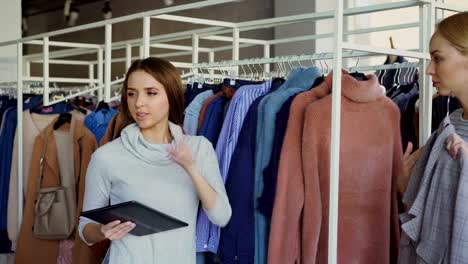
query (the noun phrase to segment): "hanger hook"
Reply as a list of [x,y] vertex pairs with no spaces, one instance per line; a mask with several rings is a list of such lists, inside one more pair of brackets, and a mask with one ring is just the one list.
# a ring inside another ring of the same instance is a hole
[[359,62],[360,58],[358,55],[355,68],[355,71],[357,71],[357,69]]
[[245,70],[242,64],[240,64],[240,66],[242,70],[242,75],[245,75]]
[[329,71],[329,67],[326,61],[326,59],[324,59],[324,62],[326,66],[326,72],[328,75]]
[[251,76],[248,78],[252,78],[253,74],[253,72],[250,66],[250,60],[247,60],[247,66],[249,70],[249,74],[247,75]]

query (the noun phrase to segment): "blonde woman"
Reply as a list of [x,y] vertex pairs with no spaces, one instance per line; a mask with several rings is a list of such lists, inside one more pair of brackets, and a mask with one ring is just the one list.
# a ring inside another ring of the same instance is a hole
[[[450,117],[451,122],[455,127],[457,133],[452,134],[446,142],[446,149],[452,158],[457,159],[460,151],[468,151],[468,110],[468,12],[462,12],[445,19],[438,24],[436,31],[433,35],[430,42],[430,47],[431,61],[426,71],[432,78],[433,85],[441,96],[451,96],[456,98],[463,107],[453,112]],[[411,156],[412,146],[410,142],[404,154],[403,176],[400,180],[399,185],[400,192],[405,192],[411,172],[419,156],[419,150]]]

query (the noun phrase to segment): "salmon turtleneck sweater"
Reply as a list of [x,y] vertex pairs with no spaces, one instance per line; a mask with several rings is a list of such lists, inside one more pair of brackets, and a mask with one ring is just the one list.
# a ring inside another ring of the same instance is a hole
[[[402,150],[400,137],[400,113],[395,104],[384,95],[375,75],[368,75],[367,81],[359,81],[343,72],[342,81],[341,114],[338,237],[338,263],[396,263],[398,256],[398,241],[399,237],[396,182],[402,161]],[[269,243],[268,263],[327,263],[328,251],[328,234],[330,166],[331,120],[332,98],[332,76],[328,75],[320,86],[300,95],[293,101],[280,160],[278,179]]]

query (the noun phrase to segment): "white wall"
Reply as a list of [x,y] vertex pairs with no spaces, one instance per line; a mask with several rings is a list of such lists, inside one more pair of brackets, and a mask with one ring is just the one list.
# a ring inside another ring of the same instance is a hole
[[[1,0],[0,17],[1,32],[0,37],[0,42],[2,42],[17,39],[21,37],[21,0]],[[16,45],[12,45],[5,47],[0,47],[0,82],[6,82],[15,81],[16,77]]]
[[[398,24],[413,23],[419,21],[419,7],[414,7],[390,11],[382,12],[349,17],[345,17],[345,22],[344,29],[354,30],[355,29],[386,26]],[[396,48],[403,49],[419,49],[419,28],[413,28],[411,29],[406,29],[356,35],[347,37],[345,35],[344,39],[352,43],[377,46],[389,48],[390,46],[389,37],[392,37]],[[284,1],[280,0],[275,0],[275,15],[278,16],[301,14],[308,12],[316,12],[333,11],[335,8],[335,0],[317,0],[313,1],[301,0]],[[298,36],[310,34],[325,34],[334,32],[335,25],[333,19],[327,19],[318,21],[314,23],[304,23],[296,25],[279,28],[275,30],[275,38]],[[279,46],[275,48],[275,55],[288,55],[306,53],[314,53],[333,52],[334,44],[333,38],[317,40]],[[385,60],[387,56],[383,55],[378,57],[354,59],[344,60],[344,65],[352,66],[359,65],[373,65],[382,64]],[[348,0],[344,1],[345,8],[348,8],[395,2],[400,2],[403,0]],[[445,0],[445,2],[462,6],[468,7],[468,0]],[[330,69],[332,66],[332,60],[325,61]],[[454,13],[445,12],[445,17]],[[442,16],[442,11],[438,11],[440,19]]]
[[[348,21],[349,29],[354,29],[384,26],[419,22],[419,7],[408,8],[369,14],[350,17]],[[389,37],[392,37],[396,48],[403,49],[419,49],[419,28],[412,28],[410,29],[405,29],[364,34],[357,35],[349,37],[348,42],[384,47],[389,48],[390,46]],[[346,4],[350,7],[366,6],[371,5],[395,2],[400,2],[403,0],[348,0]],[[331,19],[317,22],[317,33],[326,33],[333,32],[334,28],[334,24]],[[333,50],[333,41],[330,39],[326,40],[319,40],[316,44],[316,52],[329,52]],[[335,5],[335,1],[316,0],[316,11],[327,11],[334,10]],[[376,65],[385,62],[385,55],[380,57],[364,58],[360,58],[359,65]],[[445,2],[461,6],[468,7],[468,1],[452,0],[445,0]],[[350,59],[348,65],[354,66],[357,61]],[[445,17],[454,13],[449,12],[445,12]],[[439,10],[439,18],[442,18],[442,11]]]
[[[174,13],[179,15],[233,22],[239,22],[273,17],[273,0],[243,0],[243,1]],[[28,36],[65,28],[63,16],[63,10],[56,11],[29,17],[29,27]],[[114,18],[122,16],[165,7],[163,1],[131,0],[112,0],[110,2]],[[142,21],[140,19],[114,25],[112,37],[113,42],[142,37]],[[104,43],[104,28],[98,28],[54,37],[50,40],[92,43]],[[151,24],[151,35],[153,36],[206,27],[198,25],[152,19]],[[77,26],[102,20],[101,10],[104,1],[96,2],[79,6],[80,13]],[[60,65],[50,65],[50,75],[54,77],[68,77],[85,78],[88,74],[88,69],[80,66]],[[241,38],[273,39],[273,29],[241,32]],[[240,58],[263,57],[263,45],[247,48],[241,48],[240,53]],[[116,76],[121,76],[126,71],[124,63],[113,63],[112,68],[112,80]],[[204,40],[200,40],[200,47],[228,46],[232,43]],[[215,53],[215,60],[232,60],[232,50]],[[42,66],[34,63],[31,67],[32,76],[42,75]],[[30,45],[24,49],[27,54],[41,52],[40,47]],[[181,56],[166,59],[183,62],[191,62],[191,56]],[[151,54],[155,56],[159,53],[174,52],[174,50],[160,49],[151,49]],[[176,0],[175,5],[194,3],[201,0]],[[191,45],[191,39],[168,43],[170,44]],[[113,51],[112,57],[121,57],[125,56],[124,50]],[[200,53],[200,62],[208,61],[208,53]],[[85,55],[74,59],[95,60],[96,56],[89,56]],[[132,50],[136,53],[137,49]]]
[[[310,12],[314,12],[315,8],[314,1],[308,0],[274,0],[275,9],[274,12],[275,17],[287,16],[292,15],[309,13]],[[286,26],[276,27],[274,33],[276,39],[309,35],[315,34],[315,22],[308,22],[306,23],[302,23]],[[306,53],[313,53],[315,50],[315,41],[304,41],[300,42],[275,45],[273,48],[274,52],[270,55],[282,56],[280,55],[290,55]]]

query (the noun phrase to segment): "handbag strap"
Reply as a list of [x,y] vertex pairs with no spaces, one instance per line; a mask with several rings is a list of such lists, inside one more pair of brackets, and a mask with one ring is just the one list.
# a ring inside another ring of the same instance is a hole
[[[41,154],[39,162],[40,169],[39,182],[37,190],[37,192],[38,194],[41,188],[43,177],[44,163],[46,152],[48,145],[48,137],[51,131],[50,131],[53,127],[54,126],[49,126],[47,130],[45,132],[45,141],[41,151]],[[60,179],[59,180],[60,182]]]

